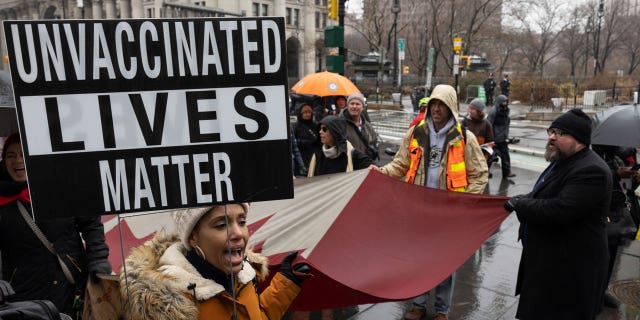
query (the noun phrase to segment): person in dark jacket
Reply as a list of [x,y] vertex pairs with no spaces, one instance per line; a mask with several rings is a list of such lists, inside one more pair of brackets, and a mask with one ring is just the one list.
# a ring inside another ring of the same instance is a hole
[[2,279],[9,282],[17,294],[11,297],[12,301],[34,300],[51,300],[60,312],[70,315],[74,315],[81,311],[73,307],[78,294],[83,295],[88,275],[103,274],[110,274],[112,270],[108,260],[109,251],[105,241],[104,230],[100,217],[39,218],[36,216],[35,222],[45,236],[54,246],[56,251],[68,268],[75,284],[68,280],[56,256],[50,252],[36,236],[20,213],[19,202],[30,212],[31,207],[24,162],[19,135],[15,133],[7,138],[2,153],[2,162],[0,168],[7,179],[0,181],[0,249],[2,265]]
[[291,137],[292,161],[292,171],[294,176],[307,176],[307,170],[298,147],[297,139],[295,135],[295,132],[292,127],[291,133]]
[[529,194],[515,196],[505,202],[505,210],[515,211],[520,224],[519,237],[523,247],[516,286],[516,295],[520,295],[516,319],[583,320],[594,319],[602,307],[608,260],[607,239],[605,223],[611,199],[612,177],[606,162],[589,148],[591,136],[591,119],[579,109],[574,109],[557,118],[549,127],[545,158],[551,163],[543,172]]
[[489,77],[484,81],[483,86],[485,90],[486,102],[489,106],[493,104],[493,98],[496,86],[497,85],[493,77],[493,73],[489,73]]
[[368,168],[373,162],[367,155],[354,148],[346,138],[346,123],[344,119],[334,116],[327,116],[320,121],[320,138],[323,145],[316,149],[309,165],[308,170],[308,177],[326,174],[345,172]]
[[510,84],[509,75],[504,75],[503,81],[502,79],[500,83],[501,94],[507,97],[509,97],[510,91]]
[[[485,105],[482,99],[476,98],[469,103],[467,110],[468,115],[462,121],[462,125],[475,134],[478,143],[481,147],[486,160],[490,178],[492,177],[491,170],[491,164],[498,160],[492,152],[494,145],[494,137],[493,128],[490,122],[486,118]],[[488,186],[484,191],[488,194]]]
[[502,174],[503,179],[511,178],[517,175],[511,171],[510,158],[508,146],[509,140],[510,114],[510,110],[508,106],[508,97],[504,95],[499,95],[496,99],[494,108],[489,113],[487,119],[492,125],[494,133],[494,140],[495,144],[494,148],[501,160]]
[[346,139],[352,144],[354,148],[365,154],[374,161],[379,159],[378,143],[377,138],[377,134],[371,123],[365,119],[363,113],[365,101],[364,95],[360,93],[353,93],[347,97],[347,108],[339,115],[347,122],[346,133]]
[[298,108],[297,121],[294,127],[294,133],[297,140],[298,148],[302,156],[303,163],[307,169],[309,164],[309,163],[315,149],[320,146],[320,142],[318,130],[318,125],[313,118],[313,109],[311,104],[305,103]]

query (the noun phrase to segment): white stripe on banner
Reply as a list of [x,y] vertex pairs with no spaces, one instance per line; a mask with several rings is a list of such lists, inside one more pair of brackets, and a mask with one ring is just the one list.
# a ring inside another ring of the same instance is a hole
[[265,141],[287,139],[285,87],[281,85],[268,86],[173,90],[130,92],[114,92],[102,94],[89,93],[53,96],[20,96],[30,156],[39,155],[148,148],[218,143],[229,143],[253,141]]

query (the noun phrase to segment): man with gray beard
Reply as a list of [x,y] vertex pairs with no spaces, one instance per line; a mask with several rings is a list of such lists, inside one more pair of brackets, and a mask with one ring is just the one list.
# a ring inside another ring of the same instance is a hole
[[548,136],[545,157],[550,164],[542,173],[530,193],[513,197],[505,202],[505,209],[510,212],[515,211],[520,224],[519,237],[523,247],[515,294],[520,296],[516,319],[594,319],[602,307],[608,260],[607,238],[605,230],[606,217],[610,203],[612,180],[607,164],[589,148],[591,136],[591,120],[582,110],[574,109],[557,118],[547,130]]

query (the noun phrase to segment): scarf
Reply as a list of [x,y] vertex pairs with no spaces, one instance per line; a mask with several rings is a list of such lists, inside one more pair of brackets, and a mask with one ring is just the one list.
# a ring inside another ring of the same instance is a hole
[[325,156],[326,157],[330,159],[334,159],[338,157],[340,153],[336,146],[333,146],[328,148],[324,145],[322,145],[322,150]]
[[30,197],[27,183],[25,182],[4,181],[0,181],[0,206],[19,200],[26,203],[30,204]]

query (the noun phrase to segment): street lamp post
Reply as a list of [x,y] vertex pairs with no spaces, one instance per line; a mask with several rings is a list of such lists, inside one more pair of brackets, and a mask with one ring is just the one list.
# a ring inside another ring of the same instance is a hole
[[[393,41],[394,49],[394,60],[399,62],[398,58],[398,54],[397,33],[397,22],[398,14],[400,11],[400,7],[399,0],[394,0],[392,11],[394,14],[393,31],[394,29],[394,43]],[[396,88],[398,84],[397,81],[397,75],[398,69],[399,67],[397,62],[394,62],[393,79],[393,87]]]
[[598,14],[598,23],[596,31],[595,41],[594,54],[594,60],[595,64],[594,69],[594,76],[598,74],[598,73],[602,71],[601,68],[598,55],[599,55],[599,45],[601,26],[602,19],[604,15],[604,0],[600,0],[600,1],[597,14]]
[[585,55],[584,68],[584,77],[586,80],[587,74],[587,68],[589,57],[590,48],[589,45],[589,40],[590,34],[593,30],[591,29],[593,28],[592,21],[592,16],[589,16],[585,27],[586,41]]

